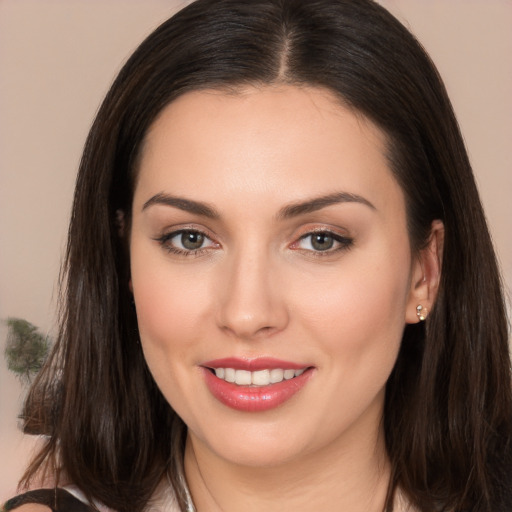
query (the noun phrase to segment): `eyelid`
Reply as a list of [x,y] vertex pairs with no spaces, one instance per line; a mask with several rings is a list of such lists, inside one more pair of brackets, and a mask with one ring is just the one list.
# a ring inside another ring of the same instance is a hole
[[347,231],[349,230],[324,224],[322,225],[306,225],[301,227],[295,237],[296,240],[303,238],[311,234],[325,233],[333,235],[333,236],[345,239],[351,239],[354,237]]
[[174,235],[184,232],[196,232],[201,234],[208,238],[213,240],[217,238],[211,231],[203,226],[195,224],[180,224],[176,225],[166,226],[159,230],[159,234],[153,238],[156,240]]

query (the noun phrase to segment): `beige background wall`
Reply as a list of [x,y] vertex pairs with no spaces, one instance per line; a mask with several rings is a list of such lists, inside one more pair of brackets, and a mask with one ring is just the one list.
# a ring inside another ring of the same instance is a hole
[[[0,319],[20,315],[51,333],[54,327],[55,285],[65,238],[75,176],[82,146],[94,114],[111,81],[125,59],[147,33],[185,1],[176,0],[0,0]],[[381,0],[385,5],[410,27],[431,54],[445,80],[466,139],[508,288],[512,288],[512,240],[509,227],[512,216],[512,149],[512,1],[505,0]],[[24,439],[16,430],[16,419],[23,390],[6,368],[3,357],[6,329],[2,323],[0,334],[0,501],[14,492],[16,482],[34,440]]]

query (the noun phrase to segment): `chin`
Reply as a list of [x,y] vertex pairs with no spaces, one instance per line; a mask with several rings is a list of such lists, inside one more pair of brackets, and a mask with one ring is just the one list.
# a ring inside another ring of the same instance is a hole
[[229,463],[244,467],[261,468],[277,467],[297,459],[314,449],[306,440],[313,436],[307,436],[305,432],[293,432],[292,428],[279,425],[259,425],[249,425],[232,426],[221,432],[209,430],[207,436],[196,436],[189,428],[189,437],[194,445],[199,443],[216,457],[224,460]]
[[265,446],[261,444],[253,444],[253,447],[248,447],[232,446],[218,454],[223,458],[230,463],[239,466],[254,468],[269,468],[282,466],[300,457],[305,454],[300,448],[286,447],[277,447],[273,445]]

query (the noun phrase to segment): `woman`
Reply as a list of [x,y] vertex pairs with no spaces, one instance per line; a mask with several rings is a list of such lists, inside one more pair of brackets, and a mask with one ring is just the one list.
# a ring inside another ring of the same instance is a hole
[[119,511],[160,510],[231,511],[235,510],[502,511],[511,510],[511,382],[505,314],[495,258],[465,149],[446,92],[431,62],[409,32],[385,10],[371,1],[197,0],[149,35],[123,68],[102,105],[86,144],[77,183],[67,253],[65,298],[58,346],[26,403],[26,428],[51,434],[27,472],[25,480],[50,478],[53,489],[34,491],[13,500],[7,507],[30,512],[38,501],[56,510],[84,509],[65,489],[87,502]]

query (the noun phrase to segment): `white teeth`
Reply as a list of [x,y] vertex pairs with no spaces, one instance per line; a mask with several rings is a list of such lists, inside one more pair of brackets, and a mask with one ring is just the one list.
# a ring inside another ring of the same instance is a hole
[[284,378],[285,380],[289,380],[293,378],[295,375],[295,371],[292,369],[286,369],[288,370],[284,370]]
[[281,369],[266,369],[252,372],[245,370],[236,370],[232,368],[215,368],[214,370],[217,377],[230,383],[234,383],[241,386],[247,386],[251,385],[256,386],[266,386],[272,384],[274,384],[297,377],[303,374],[306,368],[296,370],[290,369],[285,370]]
[[252,373],[252,383],[253,385],[262,386],[270,384],[270,371],[268,370],[262,370],[260,371],[256,371]]
[[235,381],[235,370],[231,368],[227,368],[225,369],[224,380],[226,380],[227,382],[234,383]]
[[280,369],[273,369],[271,370],[270,371],[270,382],[273,383],[277,383],[282,381],[284,377],[284,370]]
[[252,376],[250,371],[242,370],[236,370],[235,373],[235,383],[238,385],[248,385],[252,384]]

